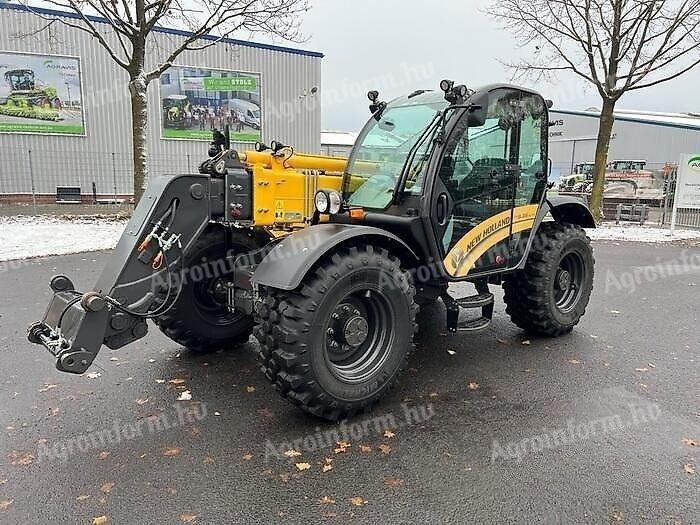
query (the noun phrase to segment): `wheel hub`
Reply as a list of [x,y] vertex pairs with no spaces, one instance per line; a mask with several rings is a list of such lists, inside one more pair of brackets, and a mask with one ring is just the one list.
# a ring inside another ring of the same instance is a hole
[[343,333],[344,340],[351,346],[356,347],[364,343],[368,335],[368,324],[366,319],[362,316],[356,315],[351,318],[346,322]]
[[557,278],[557,282],[558,288],[562,291],[566,291],[571,287],[572,281],[570,272],[566,270],[560,269],[559,274]]

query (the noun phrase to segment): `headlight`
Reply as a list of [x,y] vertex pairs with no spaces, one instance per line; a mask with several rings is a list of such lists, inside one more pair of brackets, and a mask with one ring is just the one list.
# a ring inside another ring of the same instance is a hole
[[335,191],[331,191],[328,193],[329,201],[329,214],[337,214],[340,210],[342,200],[340,194]]
[[320,213],[327,213],[329,208],[329,198],[327,193],[323,191],[318,191],[315,195],[314,201],[316,209]]

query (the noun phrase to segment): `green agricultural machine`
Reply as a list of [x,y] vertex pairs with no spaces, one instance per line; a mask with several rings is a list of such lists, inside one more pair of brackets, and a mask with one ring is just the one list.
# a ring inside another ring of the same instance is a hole
[[17,117],[56,121],[60,118],[58,110],[61,104],[56,88],[49,86],[37,87],[34,72],[29,69],[7,70],[4,77],[11,90],[4,105],[0,105],[0,114]]

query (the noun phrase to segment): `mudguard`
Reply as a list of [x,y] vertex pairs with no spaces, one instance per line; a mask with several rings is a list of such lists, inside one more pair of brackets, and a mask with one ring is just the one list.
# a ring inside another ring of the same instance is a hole
[[353,238],[368,238],[383,245],[392,244],[399,247],[417,259],[415,252],[401,239],[390,232],[374,227],[359,225],[337,224],[319,224],[291,234],[276,245],[267,255],[257,267],[251,279],[254,284],[272,287],[284,290],[293,290],[300,284],[307,273],[320,258],[337,246]]
[[579,225],[585,228],[596,228],[593,216],[588,206],[583,199],[572,196],[557,196],[547,197],[545,204],[550,208],[548,209],[555,221]]

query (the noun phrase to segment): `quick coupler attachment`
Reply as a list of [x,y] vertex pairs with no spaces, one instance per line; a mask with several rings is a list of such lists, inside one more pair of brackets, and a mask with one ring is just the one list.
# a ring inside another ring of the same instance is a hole
[[106,332],[109,315],[104,298],[95,292],[80,293],[75,291],[73,284],[67,276],[56,276],[51,281],[50,285],[54,293],[42,320],[31,324],[26,331],[29,342],[45,347],[56,359],[56,368],[61,371],[79,374],[84,373],[92,363],[100,349]]

